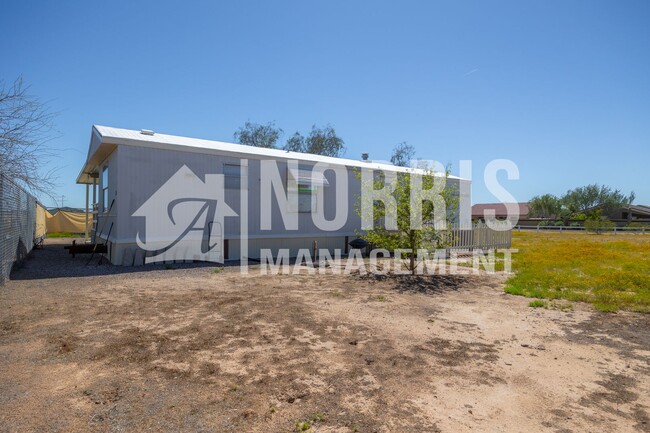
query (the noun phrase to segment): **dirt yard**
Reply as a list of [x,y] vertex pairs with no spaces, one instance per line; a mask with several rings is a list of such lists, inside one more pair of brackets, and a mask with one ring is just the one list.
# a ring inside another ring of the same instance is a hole
[[261,276],[255,267],[244,277],[236,266],[214,273],[214,267],[132,268],[86,265],[84,255],[73,260],[62,253],[61,244],[40,249],[0,292],[0,432],[127,432],[150,431],[177,432],[534,432],[616,432],[650,431],[650,316],[636,313],[601,313],[578,303],[569,311],[528,307],[530,299],[504,294],[502,276],[435,277],[422,280],[352,276]]

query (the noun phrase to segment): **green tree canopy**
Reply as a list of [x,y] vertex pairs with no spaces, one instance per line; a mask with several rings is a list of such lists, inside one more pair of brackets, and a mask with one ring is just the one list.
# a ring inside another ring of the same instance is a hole
[[343,140],[337,135],[335,129],[329,124],[324,127],[320,128],[314,125],[309,135],[305,137],[301,135],[298,131],[289,139],[284,147],[285,150],[335,157],[339,157],[343,155],[345,149]]
[[234,137],[237,142],[241,144],[246,145],[264,148],[275,148],[278,140],[283,133],[282,129],[275,126],[274,121],[263,125],[248,121],[234,133]]
[[583,213],[588,214],[597,209],[604,211],[611,210],[621,206],[625,206],[631,204],[634,200],[635,196],[633,191],[628,195],[623,194],[620,190],[597,184],[591,184],[586,186],[573,189],[568,191],[561,199],[563,205],[572,213]]
[[550,194],[545,194],[543,195],[533,197],[529,202],[530,212],[530,216],[540,218],[551,219],[555,219],[559,218],[562,212],[562,202],[557,196]]
[[411,162],[415,157],[416,152],[414,146],[410,145],[405,142],[401,142],[394,148],[390,159],[391,163],[397,166],[401,166],[405,167],[409,166]]
[[299,132],[295,132],[293,136],[288,139],[284,147],[284,150],[298,152],[305,152],[306,146],[305,141],[305,137],[300,134]]

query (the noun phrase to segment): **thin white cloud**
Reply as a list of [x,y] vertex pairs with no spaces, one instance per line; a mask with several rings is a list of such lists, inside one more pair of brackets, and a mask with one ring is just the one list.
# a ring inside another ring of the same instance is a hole
[[479,68],[475,68],[463,74],[462,77],[466,77],[479,71]]

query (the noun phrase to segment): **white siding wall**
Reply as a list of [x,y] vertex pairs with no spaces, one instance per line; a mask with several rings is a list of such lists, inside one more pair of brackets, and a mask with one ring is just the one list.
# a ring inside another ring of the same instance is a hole
[[[239,164],[239,158],[226,155],[203,154],[169,150],[156,150],[133,146],[118,146],[117,150],[110,155],[107,161],[110,166],[111,197],[116,199],[111,219],[115,224],[111,237],[112,245],[111,261],[116,264],[122,264],[125,249],[135,249],[136,233],[140,233],[142,239],[145,235],[145,218],[130,216],[166,181],[185,164],[203,181],[205,174],[222,174],[224,164]],[[273,199],[272,209],[261,209],[261,198],[260,159],[249,159],[248,178],[248,221],[249,257],[258,258],[260,248],[290,248],[293,255],[300,248],[311,248],[312,240],[318,240],[320,248],[345,249],[345,236],[353,237],[360,228],[360,218],[355,211],[355,205],[360,189],[360,182],[352,168],[348,168],[348,216],[346,224],[336,232],[324,232],[314,225],[310,213],[299,213],[299,230],[288,230],[284,227],[278,203]],[[318,209],[329,221],[335,216],[336,186],[334,173],[328,170],[325,174],[331,186],[319,188],[318,194],[324,194],[324,209]],[[240,221],[238,217],[225,219],[223,238],[229,240],[229,258],[239,258]],[[240,209],[239,191],[225,190],[225,201],[239,214]],[[273,230],[260,230],[262,212],[271,212]],[[286,189],[287,161],[279,161],[278,165]]]

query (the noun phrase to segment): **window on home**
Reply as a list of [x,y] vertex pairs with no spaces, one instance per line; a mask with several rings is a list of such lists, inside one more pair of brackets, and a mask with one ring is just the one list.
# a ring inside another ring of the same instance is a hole
[[108,166],[104,166],[102,170],[102,179],[101,177],[102,189],[103,211],[106,212],[108,211],[110,206],[109,199],[109,194],[108,190],[109,180]]
[[298,184],[298,213],[309,213],[313,211],[312,204],[312,194],[313,186],[304,184]]
[[234,164],[224,164],[223,175],[224,173],[224,185],[225,189],[240,189],[241,185],[241,169],[240,165]]
[[314,199],[314,194],[318,193],[318,188],[330,185],[322,172],[313,172],[311,167],[298,168],[294,167],[288,167],[288,177],[287,192],[290,194],[298,194],[298,207],[297,212],[304,213],[316,212],[316,202]]

